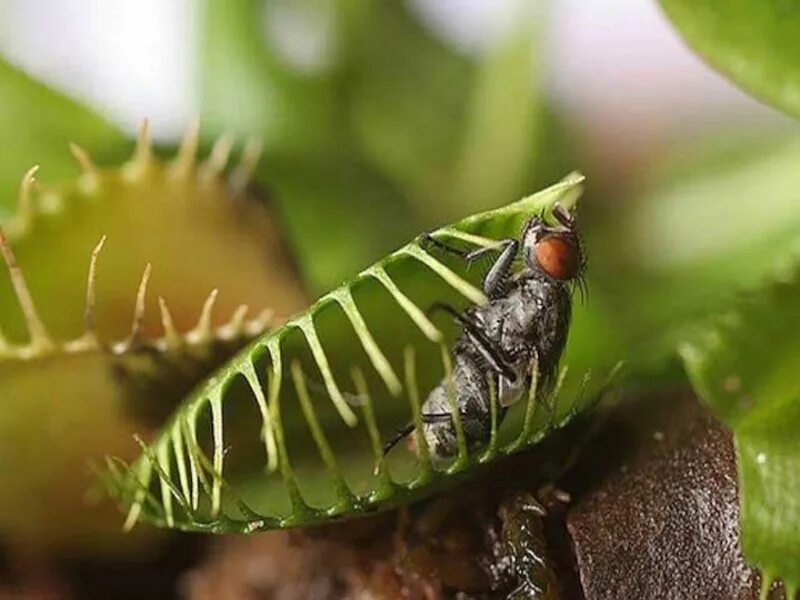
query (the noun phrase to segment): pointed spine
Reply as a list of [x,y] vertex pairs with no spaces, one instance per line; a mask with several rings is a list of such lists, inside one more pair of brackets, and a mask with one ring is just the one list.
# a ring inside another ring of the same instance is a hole
[[182,339],[174,324],[174,322],[165,300],[159,296],[158,301],[162,325],[166,342],[168,348],[176,348],[180,347],[182,343]]
[[92,173],[96,172],[96,167],[93,163],[90,156],[87,151],[74,142],[70,142],[69,147],[71,153],[81,168],[84,173]]
[[203,164],[201,168],[200,179],[205,183],[209,183],[223,172],[228,162],[233,145],[233,136],[227,133],[219,137],[213,146],[209,156]]
[[152,265],[148,263],[145,268],[137,292],[130,334],[127,339],[120,343],[115,349],[116,353],[121,354],[133,348],[140,341],[141,327],[145,316],[146,300],[146,293],[152,269]]
[[36,182],[35,176],[40,166],[35,165],[24,174],[19,187],[17,212],[14,217],[9,223],[8,227],[9,235],[12,239],[17,239],[26,234],[31,227],[35,216],[35,209],[33,203],[33,190]]
[[318,367],[327,391],[334,406],[344,422],[350,427],[355,427],[357,423],[357,417],[345,400],[333,376],[328,359],[323,349],[311,316],[307,315],[296,321],[296,325],[300,328],[305,337],[313,357]]
[[219,328],[217,334],[219,338],[228,340],[237,338],[245,332],[246,318],[249,308],[247,305],[240,305],[234,312],[230,320],[226,324]]
[[419,462],[419,474],[414,481],[414,485],[422,485],[432,477],[433,473],[430,451],[425,434],[422,418],[420,394],[416,372],[416,354],[413,346],[409,345],[404,348],[404,366],[406,382],[406,389],[414,427],[415,440]]
[[141,178],[152,165],[152,147],[148,119],[143,119],[139,127],[135,149],[130,161],[125,168],[125,173],[128,179],[132,181]]
[[349,288],[344,288],[334,295],[350,322],[374,368],[379,374],[390,392],[394,396],[399,396],[402,390],[402,386],[391,365],[372,335],[357,306]]
[[234,194],[238,195],[244,193],[251,180],[260,160],[263,149],[263,142],[258,138],[250,138],[246,143],[239,164],[234,171],[231,177],[231,184]]
[[0,249],[7,267],[16,296],[24,317],[30,338],[29,350],[34,356],[51,350],[55,347],[39,314],[22,271],[18,265],[14,254],[4,232],[0,228]]
[[98,347],[98,341],[95,328],[96,326],[96,299],[97,263],[107,238],[103,235],[93,250],[91,255],[87,280],[84,319],[84,332],[83,336],[70,345],[73,351],[79,349],[83,350]]
[[435,326],[421,309],[407,296],[402,292],[384,269],[379,265],[375,265],[364,273],[373,277],[379,281],[393,297],[398,304],[409,317],[428,339],[434,342],[441,342],[443,338],[441,331]]
[[316,409],[311,402],[305,382],[305,377],[302,371],[299,360],[295,359],[290,366],[292,378],[296,393],[302,412],[310,431],[320,457],[333,484],[338,498],[339,511],[352,510],[355,506],[356,500],[348,486],[337,462],[332,448],[319,421]]
[[402,249],[402,252],[413,257],[428,267],[450,286],[461,294],[473,304],[484,305],[488,303],[488,300],[483,292],[455,273],[445,265],[429,254],[417,245],[411,245]]
[[254,336],[259,335],[267,329],[272,322],[275,315],[274,309],[267,308],[262,310],[256,318],[245,323],[244,329],[247,336]]
[[265,444],[265,448],[267,459],[267,468],[268,472],[275,472],[278,467],[278,457],[273,425],[272,423],[270,410],[263,390],[254,366],[249,360],[241,372],[247,381],[252,391],[262,417],[263,426],[262,431],[262,437]]
[[94,164],[88,152],[77,144],[70,142],[69,147],[71,153],[80,166],[82,172],[79,181],[79,186],[83,192],[88,194],[96,191],[99,180],[98,169]]
[[222,394],[218,390],[209,400],[211,410],[212,424],[213,454],[213,476],[211,496],[211,513],[215,518],[219,514],[221,507],[222,477],[224,454],[223,420],[222,403]]
[[169,168],[169,172],[171,176],[177,179],[187,179],[194,169],[196,164],[196,158],[199,145],[199,139],[200,123],[198,118],[194,118],[189,124],[176,156]]
[[201,344],[207,342],[212,338],[213,332],[211,327],[213,311],[219,293],[218,289],[214,289],[209,295],[204,303],[197,325],[186,336],[191,343]]

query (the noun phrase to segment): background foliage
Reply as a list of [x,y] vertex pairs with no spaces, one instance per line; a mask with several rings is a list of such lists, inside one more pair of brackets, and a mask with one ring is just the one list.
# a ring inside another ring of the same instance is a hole
[[[264,36],[262,14],[280,24],[284,3],[206,1],[199,47],[201,112],[206,146],[221,132],[261,135],[265,152],[255,177],[277,210],[285,235],[309,290],[321,294],[418,233],[463,216],[513,201],[579,167],[589,174],[589,193],[581,209],[590,255],[590,300],[576,315],[570,358],[591,366],[626,360],[631,385],[690,382],[736,435],[742,503],[742,537],[747,559],[793,586],[800,585],[800,505],[800,452],[795,433],[800,428],[795,325],[800,315],[795,278],[800,241],[798,201],[800,138],[790,134],[749,137],[739,133],[675,147],[676,160],[664,160],[639,172],[636,187],[600,171],[591,160],[548,93],[541,38],[546,26],[539,13],[522,11],[512,28],[479,56],[461,53],[432,32],[407,3],[337,0],[321,4],[301,3],[307,17],[324,25],[324,64],[299,63],[287,54],[278,34]],[[800,9],[793,2],[660,0],[665,13],[691,47],[721,73],[763,101],[794,116],[800,114]],[[0,134],[11,149],[0,156],[0,217],[9,218],[16,204],[20,176],[32,164],[41,164],[49,180],[75,178],[77,171],[66,149],[69,141],[79,141],[100,162],[118,162],[131,145],[126,136],[89,109],[43,86],[4,62],[0,64]],[[606,185],[592,187],[593,175]]]

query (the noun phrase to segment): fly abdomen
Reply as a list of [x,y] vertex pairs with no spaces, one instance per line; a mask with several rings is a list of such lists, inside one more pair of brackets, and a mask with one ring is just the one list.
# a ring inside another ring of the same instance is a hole
[[428,446],[434,457],[445,458],[456,455],[458,451],[457,435],[452,413],[452,405],[457,406],[468,449],[484,445],[489,440],[491,429],[489,415],[489,388],[488,377],[497,378],[487,371],[478,358],[471,353],[455,351],[452,375],[443,379],[429,394],[422,407],[423,428]]

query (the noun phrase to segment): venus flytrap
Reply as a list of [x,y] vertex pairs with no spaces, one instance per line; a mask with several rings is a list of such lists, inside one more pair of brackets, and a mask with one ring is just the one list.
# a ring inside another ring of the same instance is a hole
[[[405,421],[421,429],[420,404],[435,381],[448,373],[449,349],[454,333],[433,323],[426,311],[432,300],[444,298],[462,306],[487,301],[474,280],[478,273],[428,250],[415,241],[394,252],[247,347],[191,394],[143,455],[125,472],[107,469],[104,479],[108,489],[128,511],[128,525],[139,519],[159,526],[198,531],[241,532],[319,523],[389,508],[447,487],[480,470],[483,465],[530,445],[589,406],[601,388],[602,377],[593,379],[589,390],[575,403],[576,393],[586,385],[580,365],[574,378],[562,376],[553,402],[535,402],[535,390],[522,401],[518,410],[498,428],[498,419],[492,418],[493,432],[488,447],[470,453],[463,442],[453,460],[433,462],[423,441],[414,454],[406,449],[385,457],[375,449]],[[486,246],[519,234],[524,222],[559,203],[569,208],[580,194],[582,177],[574,174],[550,188],[502,208],[472,216],[431,234],[442,239],[459,239]],[[196,503],[162,501],[182,488],[174,474],[189,471],[194,464],[189,487],[202,490]],[[175,451],[175,433],[192,430],[189,458]],[[454,419],[462,440],[464,426]],[[164,459],[165,452],[172,467],[163,469]],[[265,443],[271,430],[276,444]]]
[[[207,159],[198,161],[199,129],[191,125],[175,158],[167,162],[156,157],[144,122],[132,158],[119,168],[97,166],[87,152],[73,143],[72,152],[82,171],[76,179],[54,184],[38,184],[36,168],[28,170],[20,185],[17,212],[0,227],[0,249],[7,276],[0,277],[0,391],[4,404],[0,422],[0,533],[10,539],[23,539],[42,546],[132,545],[121,536],[112,510],[87,504],[85,495],[93,480],[87,476],[87,460],[100,460],[107,451],[130,457],[136,448],[131,436],[138,432],[147,439],[176,404],[201,378],[276,321],[275,310],[283,314],[302,305],[304,293],[282,256],[283,248],[267,209],[247,186],[259,154],[259,143],[248,141],[238,162],[229,169],[232,139],[218,140]],[[176,452],[187,453],[186,439],[181,431],[174,436]],[[185,468],[170,472],[187,486],[190,471]],[[155,455],[160,467],[169,472],[164,450]]]

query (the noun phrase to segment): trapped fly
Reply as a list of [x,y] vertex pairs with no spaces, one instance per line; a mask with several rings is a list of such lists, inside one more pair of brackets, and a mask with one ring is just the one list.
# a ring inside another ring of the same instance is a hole
[[[541,214],[526,222],[519,239],[501,240],[496,247],[468,251],[449,245],[429,235],[423,235],[422,245],[458,256],[469,263],[496,251],[499,255],[485,275],[482,286],[489,302],[482,306],[473,306],[460,313],[448,304],[435,303],[430,310],[450,314],[462,328],[462,334],[451,347],[452,381],[442,380],[428,395],[421,408],[422,431],[433,457],[444,459],[458,454],[457,436],[449,394],[453,393],[468,447],[479,447],[488,443],[491,433],[490,385],[497,391],[499,420],[530,389],[534,369],[537,376],[537,393],[541,394],[552,387],[567,338],[571,317],[573,291],[577,288],[584,294],[586,258],[575,216],[557,203],[552,212],[556,224],[548,224]],[[410,436],[413,445],[415,435],[414,426],[409,424],[385,444],[384,453],[388,453],[400,441]],[[524,267],[515,272],[514,263],[521,251]]]

